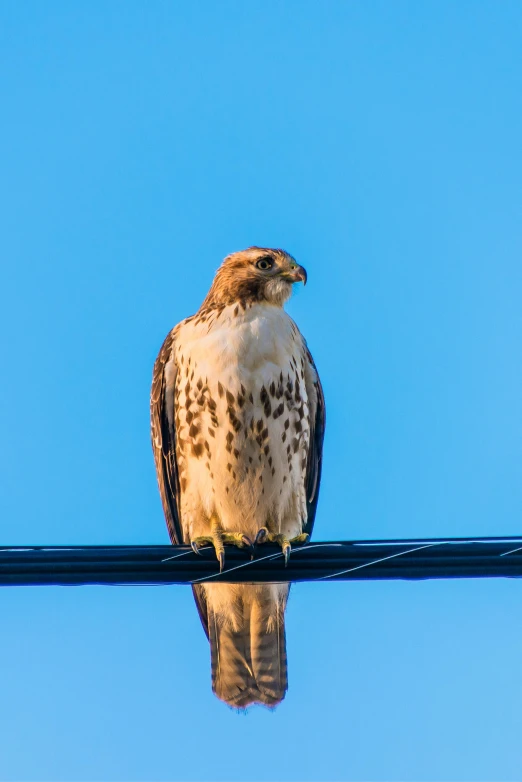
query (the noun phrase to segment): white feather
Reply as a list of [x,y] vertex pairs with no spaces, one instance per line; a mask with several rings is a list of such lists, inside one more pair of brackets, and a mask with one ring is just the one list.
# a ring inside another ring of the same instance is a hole
[[[209,448],[199,458],[192,453],[188,444],[179,462],[187,483],[181,497],[181,513],[184,535],[188,540],[208,533],[210,516],[216,512],[225,530],[242,532],[253,539],[259,528],[268,524],[290,537],[300,534],[306,513],[303,461],[307,452],[310,434],[307,389],[302,375],[304,349],[302,337],[294,323],[280,306],[260,302],[243,311],[232,305],[202,321],[196,317],[183,323],[177,336],[175,360],[178,367],[178,438],[190,442],[190,422],[186,417],[187,396],[194,400],[197,395],[196,383],[201,380],[217,407],[215,411],[219,424],[214,428],[208,408],[198,410],[199,441],[207,441]],[[281,373],[284,381],[299,382],[303,408],[300,415],[296,400],[270,398],[271,414],[267,417],[261,399],[262,389],[279,384]],[[226,394],[219,395],[218,382],[237,399],[242,387],[246,390],[245,405],[240,409],[236,401],[234,408],[241,422],[241,429],[236,433],[230,423]],[[259,420],[268,434],[261,447],[256,439]],[[285,412],[275,418],[273,412],[282,401]],[[227,450],[227,435],[233,431],[232,451]],[[257,429],[252,433],[249,424],[253,417]],[[298,446],[294,454],[293,445],[297,438]],[[268,454],[263,453],[266,444],[269,448]],[[290,459],[287,451],[288,444],[291,448]]]

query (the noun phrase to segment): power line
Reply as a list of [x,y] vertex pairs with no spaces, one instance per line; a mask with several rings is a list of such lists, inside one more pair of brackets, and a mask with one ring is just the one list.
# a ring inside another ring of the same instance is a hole
[[226,546],[226,568],[221,574],[213,550],[209,545],[197,556],[189,546],[42,546],[0,547],[0,586],[83,585],[156,585],[225,582],[278,582],[407,579],[512,577],[522,577],[522,537],[472,538],[313,542],[292,549],[289,565],[285,567],[280,548],[270,545],[259,546],[251,560],[249,552]]

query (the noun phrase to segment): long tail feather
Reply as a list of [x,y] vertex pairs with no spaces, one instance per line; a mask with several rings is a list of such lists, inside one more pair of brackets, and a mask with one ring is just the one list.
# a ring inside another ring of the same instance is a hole
[[215,694],[230,706],[241,708],[257,703],[274,706],[281,702],[287,690],[287,664],[284,617],[288,585],[209,585],[205,590],[211,658],[212,687]]

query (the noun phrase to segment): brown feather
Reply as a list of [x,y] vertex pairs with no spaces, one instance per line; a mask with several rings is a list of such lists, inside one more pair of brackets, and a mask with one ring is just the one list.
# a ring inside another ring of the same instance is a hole
[[234,253],[226,257],[216,273],[213,283],[200,309],[200,313],[210,309],[223,307],[238,301],[244,309],[249,304],[265,300],[266,277],[253,266],[253,259],[259,260],[266,256],[280,263],[294,262],[293,258],[283,250],[279,249],[262,248],[254,246],[242,251]]
[[268,589],[245,585],[241,590],[240,596],[230,597],[236,604],[230,607],[234,618],[233,622],[210,611],[208,619],[211,661],[212,689],[218,697],[232,707],[245,708],[255,703],[275,707],[284,697],[288,687],[287,674],[287,662],[284,619],[285,599],[274,614],[273,598]]

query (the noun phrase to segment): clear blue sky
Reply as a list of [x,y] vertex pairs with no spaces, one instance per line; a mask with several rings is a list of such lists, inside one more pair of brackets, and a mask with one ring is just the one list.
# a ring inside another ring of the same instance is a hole
[[[308,270],[309,283],[289,305],[313,352],[324,383],[328,409],[325,469],[315,539],[507,535],[522,533],[521,266],[522,10],[521,2],[358,1],[78,2],[5,0],[0,9],[2,285],[0,315],[3,338],[0,386],[1,544],[167,543],[149,444],[148,397],[152,363],[167,330],[199,307],[223,255],[252,244],[286,247]],[[288,610],[289,694],[275,713],[253,709],[245,716],[230,711],[211,694],[208,647],[188,588],[22,588],[1,590],[0,778],[4,780],[375,780],[520,780],[522,773],[522,584],[503,580],[411,583],[307,584],[294,587]]]

